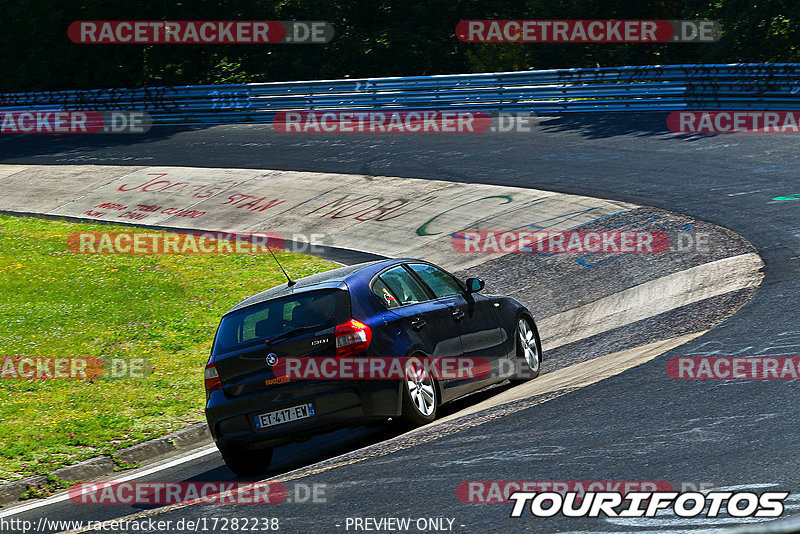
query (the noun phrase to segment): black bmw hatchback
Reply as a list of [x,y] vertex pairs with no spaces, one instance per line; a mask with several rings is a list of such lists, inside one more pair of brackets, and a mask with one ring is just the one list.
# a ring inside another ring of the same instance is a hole
[[271,462],[272,448],[346,426],[358,426],[397,417],[416,427],[435,420],[438,406],[497,382],[526,380],[538,376],[542,356],[540,340],[531,312],[512,297],[480,295],[485,282],[477,277],[463,282],[432,263],[414,259],[392,259],[339,268],[278,286],[241,301],[222,316],[205,370],[206,414],[209,427],[227,465],[239,476],[263,473]]

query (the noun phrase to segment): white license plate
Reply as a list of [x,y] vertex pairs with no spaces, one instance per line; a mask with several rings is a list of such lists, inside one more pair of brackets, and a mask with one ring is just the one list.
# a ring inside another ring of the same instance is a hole
[[306,404],[294,406],[254,416],[256,429],[260,429],[290,422],[311,417],[315,415],[314,408],[312,403],[306,403]]

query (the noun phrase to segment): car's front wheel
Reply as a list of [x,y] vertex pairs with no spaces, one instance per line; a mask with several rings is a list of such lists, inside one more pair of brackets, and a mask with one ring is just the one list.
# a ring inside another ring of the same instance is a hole
[[406,370],[406,378],[403,382],[402,420],[409,425],[416,427],[432,422],[436,418],[439,402],[437,389],[433,378],[425,369],[423,363],[410,360]]
[[535,378],[539,375],[542,357],[541,345],[537,329],[534,322],[528,318],[523,316],[519,318],[516,330],[516,340],[517,364],[520,368],[515,374],[511,381],[516,383],[523,382],[530,379]]
[[241,449],[226,449],[220,448],[223,459],[230,470],[234,472],[237,476],[253,476],[260,475],[266,472],[272,459],[273,453],[272,449],[264,449],[252,451]]

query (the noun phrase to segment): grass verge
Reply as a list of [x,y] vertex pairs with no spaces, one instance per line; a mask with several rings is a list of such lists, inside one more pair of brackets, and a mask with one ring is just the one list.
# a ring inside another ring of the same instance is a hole
[[[74,232],[101,231],[133,231],[130,227],[77,223],[0,215],[0,354],[4,364],[24,358],[101,358],[106,362],[114,358],[145,358],[152,372],[144,378],[109,379],[106,374],[94,380],[57,380],[16,378],[0,370],[0,483],[35,474],[46,474],[59,467],[102,454],[107,454],[203,420],[204,393],[201,375],[221,313],[245,297],[283,282],[283,276],[269,255],[75,255],[67,249],[67,237]],[[337,267],[332,263],[312,256],[283,252],[277,255],[289,274],[296,278]]]

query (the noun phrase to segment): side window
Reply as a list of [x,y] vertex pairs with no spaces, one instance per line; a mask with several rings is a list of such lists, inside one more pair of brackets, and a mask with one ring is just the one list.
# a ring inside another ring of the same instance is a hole
[[[425,291],[417,282],[402,266],[397,266],[386,271],[380,275],[376,283],[382,283],[389,289],[391,296],[396,297],[399,305],[404,305],[427,301],[429,299]],[[385,296],[377,295],[385,302],[386,302]]]
[[447,297],[450,296],[462,294],[462,289],[456,280],[451,276],[438,268],[425,264],[409,264],[409,266],[423,281],[433,292],[437,298]]
[[382,280],[378,279],[372,284],[372,293],[388,308],[395,308],[401,305],[397,299],[385,283]]

